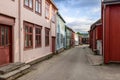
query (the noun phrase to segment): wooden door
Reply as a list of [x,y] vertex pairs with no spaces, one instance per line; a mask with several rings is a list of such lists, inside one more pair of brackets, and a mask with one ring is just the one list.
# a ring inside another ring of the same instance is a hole
[[11,62],[12,60],[12,56],[11,58],[12,54],[12,31],[10,26],[0,25],[0,65],[7,64]]
[[56,46],[55,48],[56,38],[54,37],[52,37],[52,52],[55,53],[55,50]]

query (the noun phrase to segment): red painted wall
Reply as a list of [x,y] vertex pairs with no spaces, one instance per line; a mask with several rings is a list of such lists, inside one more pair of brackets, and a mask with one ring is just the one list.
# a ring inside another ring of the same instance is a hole
[[96,48],[96,29],[94,29],[93,32],[93,48],[91,49],[95,50]]
[[103,42],[104,50],[103,48],[104,52],[103,50],[104,54],[104,59],[105,63],[114,62],[120,62],[120,33],[119,35],[120,31],[120,5],[115,4],[117,5],[112,5],[106,6],[106,9],[103,9],[103,23],[104,27],[103,25],[104,31],[104,38]]
[[99,24],[96,28],[96,36],[97,34],[96,39],[98,40],[102,40],[103,38],[103,30],[102,23],[100,26]]
[[93,44],[92,43],[93,37],[93,33],[91,29],[89,32],[89,47],[92,48]]
[[89,34],[90,36],[90,48],[92,48],[92,50],[98,49],[97,48],[97,40],[102,40],[103,38],[103,28],[101,23],[100,25],[96,25],[96,27],[90,30]]

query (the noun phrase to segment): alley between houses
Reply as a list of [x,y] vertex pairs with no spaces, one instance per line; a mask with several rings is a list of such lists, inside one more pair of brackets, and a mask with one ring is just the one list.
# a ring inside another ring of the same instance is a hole
[[94,66],[90,65],[89,61],[88,63],[88,59],[86,55],[87,53],[88,55],[87,50],[87,46],[77,46],[77,47],[67,50],[59,54],[54,56],[50,59],[37,64],[36,65],[32,67],[32,71],[25,75],[17,79],[18,80],[120,80],[120,65],[118,64],[111,64],[98,66]]

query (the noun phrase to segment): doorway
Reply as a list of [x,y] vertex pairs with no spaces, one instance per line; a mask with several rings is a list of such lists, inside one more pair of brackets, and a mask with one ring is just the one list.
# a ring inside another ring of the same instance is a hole
[[11,26],[1,25],[0,26],[0,65],[7,64],[11,62],[12,62],[12,27]]

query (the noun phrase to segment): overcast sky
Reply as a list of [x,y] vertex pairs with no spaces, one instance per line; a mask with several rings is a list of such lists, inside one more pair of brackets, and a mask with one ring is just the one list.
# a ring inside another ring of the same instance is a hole
[[71,28],[76,32],[86,33],[90,29],[90,25],[99,19],[101,14],[101,0],[54,0],[54,1],[59,9],[59,11],[62,16],[65,20],[67,25]]

